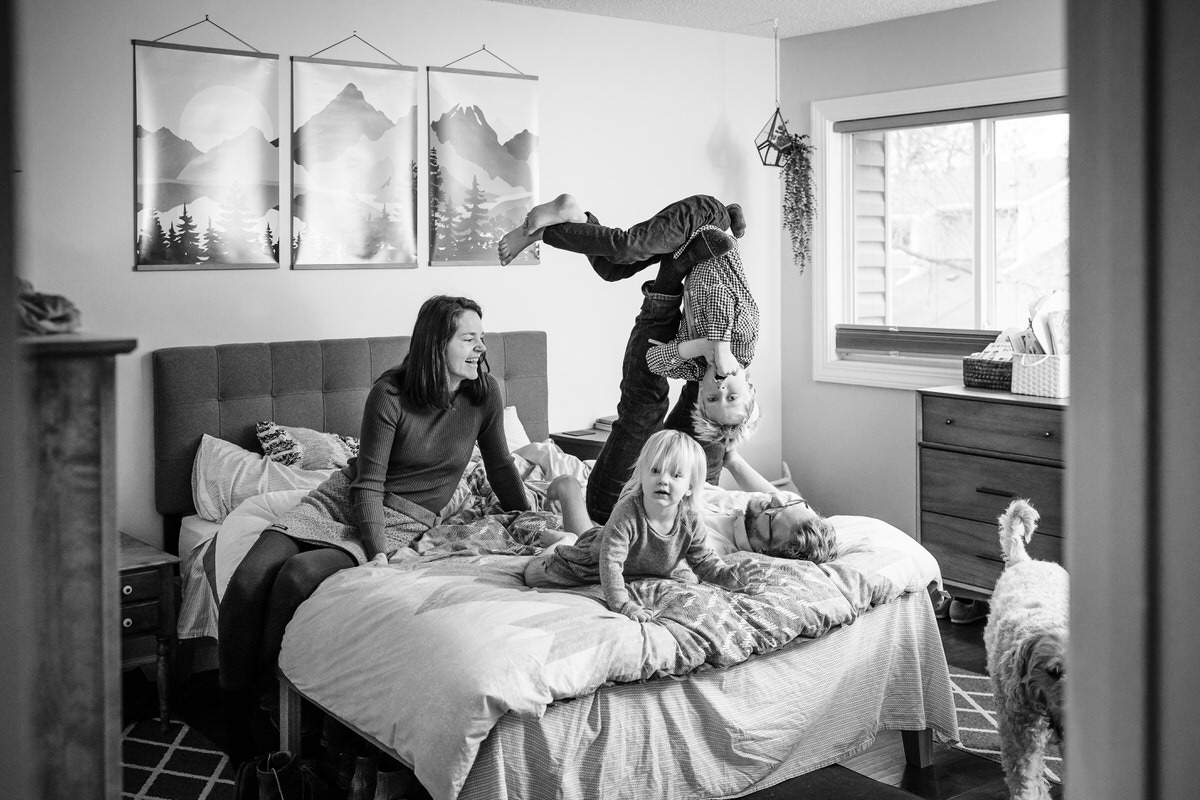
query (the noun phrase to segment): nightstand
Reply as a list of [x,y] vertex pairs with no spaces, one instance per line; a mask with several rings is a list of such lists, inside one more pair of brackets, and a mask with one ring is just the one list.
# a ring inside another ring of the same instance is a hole
[[582,460],[595,459],[599,454],[609,435],[609,431],[592,428],[565,432],[551,433],[551,439],[563,451]]
[[120,537],[120,618],[122,670],[151,663],[156,664],[156,679],[159,704],[160,723],[165,730],[169,722],[169,697],[171,689],[171,674],[176,636],[176,613],[174,583],[175,566],[180,559],[121,532]]

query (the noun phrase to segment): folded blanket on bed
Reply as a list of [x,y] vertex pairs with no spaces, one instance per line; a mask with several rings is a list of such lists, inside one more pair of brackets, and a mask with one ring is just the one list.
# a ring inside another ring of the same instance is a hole
[[655,615],[653,621],[641,625],[607,609],[596,587],[565,591],[530,590],[521,581],[538,520],[536,512],[511,519],[490,518],[432,529],[423,539],[422,552],[392,565],[352,568],[329,578],[300,608],[287,630],[280,661],[282,671],[299,690],[408,760],[436,799],[457,797],[480,744],[502,714],[540,716],[550,703],[585,695],[606,684],[685,675],[701,668],[728,666],[786,645],[797,637],[816,637],[899,595],[906,588],[887,578],[883,567],[905,557],[886,546],[858,549],[853,557],[821,565],[741,553],[728,557],[756,561],[765,591],[757,595],[730,593],[716,586],[659,579],[630,582],[631,594]]

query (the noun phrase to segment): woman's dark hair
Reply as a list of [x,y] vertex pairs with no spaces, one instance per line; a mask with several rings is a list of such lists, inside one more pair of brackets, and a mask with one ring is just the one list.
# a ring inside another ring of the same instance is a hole
[[[471,310],[482,317],[482,308],[470,298],[438,295],[425,300],[418,313],[411,337],[410,348],[400,365],[384,374],[397,384],[403,396],[414,405],[429,408],[448,408],[452,401],[452,394],[447,383],[448,370],[445,355],[447,346],[457,329],[458,321],[463,313]],[[463,384],[461,389],[474,405],[478,405],[487,399],[489,382],[486,355],[480,358],[479,376],[474,380]]]

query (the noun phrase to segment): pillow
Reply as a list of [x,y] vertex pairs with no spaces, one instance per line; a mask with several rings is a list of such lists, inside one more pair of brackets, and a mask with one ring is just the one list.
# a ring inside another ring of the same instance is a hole
[[226,441],[204,434],[193,463],[192,480],[193,502],[199,517],[214,522],[220,522],[246,498],[270,491],[315,488],[331,474],[332,470],[307,470],[288,467]]
[[309,428],[283,426],[271,421],[258,421],[256,425],[257,437],[266,457],[281,464],[312,470],[339,468],[346,466],[350,458],[357,456],[359,444],[356,439],[338,434],[321,432]]
[[521,421],[515,406],[509,406],[504,408],[504,417],[503,421],[508,447],[510,453],[532,442]]

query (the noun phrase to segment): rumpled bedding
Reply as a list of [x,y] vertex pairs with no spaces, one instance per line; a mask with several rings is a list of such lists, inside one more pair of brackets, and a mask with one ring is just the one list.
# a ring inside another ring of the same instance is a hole
[[328,579],[300,608],[286,632],[279,664],[285,676],[307,697],[345,719],[411,764],[420,780],[437,800],[454,800],[463,786],[481,742],[504,713],[539,718],[551,703],[589,694],[606,684],[685,676],[697,670],[729,666],[784,646],[799,637],[814,638],[907,591],[925,587],[923,575],[903,584],[893,579],[895,561],[909,558],[900,548],[889,546],[887,524],[833,563],[818,565],[739,552],[726,558],[754,562],[760,594],[732,593],[712,585],[657,579],[631,581],[630,593],[655,616],[643,625],[608,610],[597,587],[551,591],[528,589],[521,576],[536,548],[536,533],[546,512],[461,520],[433,529],[423,537],[421,551],[392,564],[348,569]]

